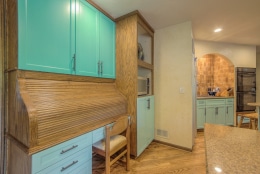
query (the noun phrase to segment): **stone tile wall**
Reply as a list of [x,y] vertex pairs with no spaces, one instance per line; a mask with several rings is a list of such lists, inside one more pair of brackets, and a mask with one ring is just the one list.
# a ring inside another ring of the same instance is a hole
[[208,54],[197,60],[197,96],[207,96],[208,94],[207,95],[208,88],[214,88],[219,87],[220,89],[220,93],[223,91],[227,90],[228,88],[232,88],[234,92],[234,80],[235,76],[234,71],[234,65],[228,60],[226,58],[216,54]]

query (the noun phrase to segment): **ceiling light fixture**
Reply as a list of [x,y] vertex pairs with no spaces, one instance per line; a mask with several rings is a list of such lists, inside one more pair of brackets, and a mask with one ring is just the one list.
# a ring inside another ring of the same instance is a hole
[[219,32],[223,30],[220,28],[218,28],[213,31],[215,32]]

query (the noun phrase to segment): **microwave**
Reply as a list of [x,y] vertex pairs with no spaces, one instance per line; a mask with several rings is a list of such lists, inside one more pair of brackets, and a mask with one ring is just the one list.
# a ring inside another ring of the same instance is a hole
[[149,78],[138,76],[138,95],[148,95],[149,93]]

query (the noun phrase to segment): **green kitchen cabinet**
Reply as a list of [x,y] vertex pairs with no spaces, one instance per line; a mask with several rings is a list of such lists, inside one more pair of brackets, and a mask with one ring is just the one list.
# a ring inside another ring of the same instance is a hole
[[234,107],[233,102],[234,104],[234,99],[226,99],[226,125],[234,125]]
[[79,0],[79,7],[78,13],[76,16],[76,55],[74,68],[77,75],[82,75],[99,77],[110,78],[115,78],[115,23],[110,19],[91,5],[84,0]]
[[233,98],[211,98],[209,99],[198,99],[197,102],[197,129],[201,129],[204,128],[204,123],[218,124],[225,125],[233,125],[234,123],[234,106]]
[[139,97],[137,100],[137,156],[139,156],[152,141],[154,138],[154,97],[152,96],[147,96],[145,97]]
[[206,117],[206,109],[205,102],[206,104],[205,100],[197,100],[197,129],[201,129],[204,128],[204,125]]
[[73,7],[72,5],[73,1],[69,0],[56,1],[50,0],[39,1],[31,0],[19,0],[18,3],[18,69],[40,71],[70,74],[71,72],[71,62],[73,55],[75,51],[74,49],[73,36],[74,24],[73,17],[74,19]]
[[26,0],[18,1],[18,69],[47,72],[79,75],[99,77],[110,78],[115,78],[115,22],[110,19],[91,5],[86,0],[66,0],[58,1],[48,0],[44,1]]

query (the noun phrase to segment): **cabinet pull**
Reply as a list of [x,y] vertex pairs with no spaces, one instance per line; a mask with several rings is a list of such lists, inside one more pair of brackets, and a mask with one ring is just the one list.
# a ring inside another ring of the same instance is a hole
[[64,167],[62,167],[61,172],[62,172],[75,164],[79,162],[78,161],[79,160],[74,161],[70,164]]
[[228,105],[227,107],[227,115],[228,113]]
[[60,154],[63,154],[77,147],[78,147],[78,145],[74,145],[68,149],[64,150],[61,151]]
[[100,73],[100,61],[98,61],[98,76]]
[[101,68],[100,73],[102,76],[103,70],[103,62],[101,60],[100,67],[101,65],[100,70]]
[[73,71],[76,71],[76,54],[74,54],[73,57]]
[[148,104],[147,108],[150,109],[150,99],[147,100]]
[[204,108],[204,114],[206,117],[206,108]]

